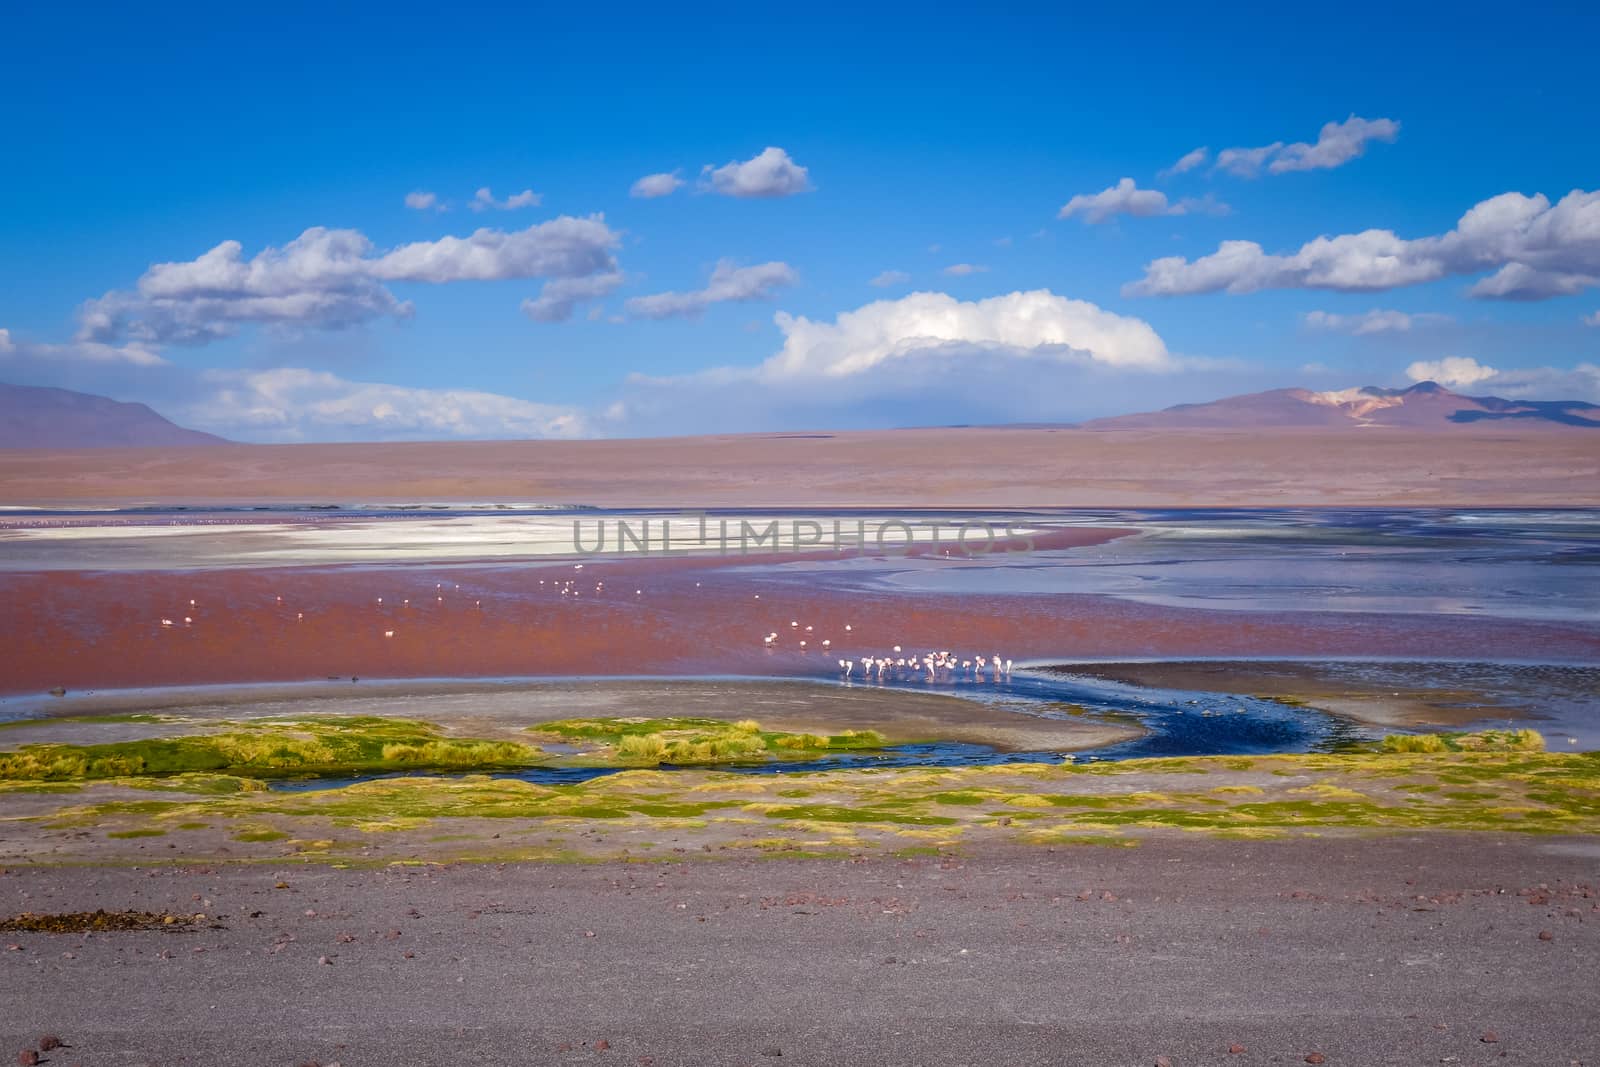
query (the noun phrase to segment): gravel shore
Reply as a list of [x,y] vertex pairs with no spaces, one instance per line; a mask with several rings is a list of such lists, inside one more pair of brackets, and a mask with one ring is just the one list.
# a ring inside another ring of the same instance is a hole
[[433,1063],[792,1064],[1174,1064],[1595,1064],[1600,1046],[1600,842],[1593,838],[1435,834],[1241,841],[1172,836],[1146,839],[1136,848],[996,846],[957,856],[837,860],[737,859],[643,864],[338,867],[287,863],[193,867],[12,867],[0,875],[0,914],[117,908],[206,914],[198,929],[106,934],[0,933],[0,1053],[9,1058],[53,1033],[69,1047],[43,1053],[41,1062],[65,1064],[364,1064]]

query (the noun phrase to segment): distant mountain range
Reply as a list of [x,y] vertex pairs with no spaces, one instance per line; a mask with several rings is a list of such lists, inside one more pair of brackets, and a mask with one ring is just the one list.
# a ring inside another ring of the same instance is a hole
[[1326,392],[1289,388],[1230,397],[1206,403],[1179,405],[1155,412],[1096,419],[1079,425],[1089,430],[1130,430],[1394,427],[1416,429],[1447,429],[1458,426],[1502,423],[1549,428],[1583,427],[1600,429],[1600,405],[1576,401],[1520,401],[1488,396],[1475,397],[1457,394],[1429,380],[1401,390],[1368,387]]
[[178,426],[141,403],[121,402],[95,395],[54,388],[18,386],[0,383],[0,449],[58,449],[145,446],[165,447],[228,444],[224,438]]
[[[1576,401],[1526,401],[1459,395],[1431,381],[1398,390],[1368,387],[1326,392],[1289,388],[1230,397],[1206,403],[1179,405],[1155,412],[1096,419],[1078,425],[1085,430],[1147,430],[1309,428],[1324,429],[1383,427],[1448,430],[1456,427],[1493,423],[1545,429],[1600,428],[1600,405]],[[178,426],[146,406],[58,388],[27,387],[0,383],[0,449],[47,449],[198,446],[232,443],[220,437]]]

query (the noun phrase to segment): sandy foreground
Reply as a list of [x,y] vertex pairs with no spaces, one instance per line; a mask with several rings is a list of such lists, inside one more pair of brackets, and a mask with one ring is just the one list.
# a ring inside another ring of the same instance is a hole
[[1402,505],[1409,506],[1592,506],[1600,503],[1600,433],[1509,427],[1462,427],[1439,433],[1381,428],[1335,432],[1295,430],[1146,432],[1015,427],[697,437],[633,440],[219,446],[214,448],[0,451],[0,505],[166,503],[506,501],[677,508],[703,506],[917,507]]
[[136,868],[13,868],[0,875],[0,912],[127,908],[205,914],[212,925],[187,932],[64,934],[0,933],[0,1051],[9,1057],[49,1032],[67,1043],[45,1062],[107,1065],[178,1064],[612,1063],[656,1067],[684,1064],[1080,1064],[1084,1065],[1217,1064],[1592,1064],[1600,1041],[1592,976],[1600,962],[1600,846],[1595,840],[1481,833],[1249,842],[1173,836],[1130,848],[997,848],[963,857],[565,865],[479,865],[346,869],[300,864]]

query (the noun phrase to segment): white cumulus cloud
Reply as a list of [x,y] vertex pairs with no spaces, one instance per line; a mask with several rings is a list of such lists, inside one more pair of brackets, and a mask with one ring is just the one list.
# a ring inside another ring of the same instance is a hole
[[1405,370],[1406,376],[1415,382],[1431,380],[1450,388],[1470,386],[1496,377],[1501,372],[1494,367],[1482,364],[1470,357],[1449,356],[1437,360],[1412,362]]
[[598,215],[585,218],[564,216],[514,232],[483,228],[466,237],[448,236],[379,252],[360,231],[312,228],[281,248],[269,247],[247,258],[239,241],[225,241],[193,260],[151,265],[131,292],[114,291],[80,308],[78,340],[110,343],[126,338],[145,343],[201,343],[230,334],[240,324],[257,323],[339,328],[385,315],[410,316],[413,306],[396,298],[385,285],[394,282],[446,283],[531,278],[577,278],[617,271],[613,250],[621,239]]
[[784,338],[781,349],[757,365],[717,367],[678,377],[631,375],[616,409],[619,433],[706,432],[1058,421],[1214,397],[1218,389],[1237,392],[1272,384],[1260,376],[1218,365],[1191,374],[1196,361],[1175,359],[1150,324],[1041,289],[967,301],[939,292],[918,292],[870,303],[822,320],[780,312],[774,319]]
[[895,300],[879,301],[840,315],[831,323],[780,313],[775,320],[785,337],[784,349],[761,365],[759,374],[773,379],[799,376],[844,377],[888,363],[914,367],[920,358],[976,351],[1000,352],[1023,359],[1077,358],[1122,367],[1162,370],[1173,362],[1156,330],[1141,320],[1112,313],[1089,302],[1069,299],[1044,290],[1013,293],[976,301],[960,301],[945,293],[917,292]]
[[731,161],[720,167],[706,166],[703,171],[705,185],[712,191],[722,195],[745,198],[777,198],[807,192],[812,189],[807,168],[796,164],[782,148],[770,146],[748,161]]
[[961,277],[987,272],[990,268],[984,265],[962,262],[946,266],[942,271],[946,276]]
[[1393,142],[1398,136],[1401,124],[1389,118],[1366,119],[1353,114],[1342,122],[1329,122],[1322,127],[1315,143],[1299,142],[1287,144],[1280,141],[1263,146],[1226,148],[1218,153],[1214,168],[1242,177],[1257,177],[1263,168],[1274,174],[1298,171],[1335,168],[1364,154],[1367,144],[1372,141]]
[[1457,275],[1496,271],[1475,284],[1468,293],[1478,298],[1535,300],[1577,292],[1600,284],[1600,192],[1575,189],[1553,205],[1543,194],[1528,196],[1511,191],[1481,202],[1464,214],[1454,229],[1442,235],[1405,240],[1389,230],[1374,229],[1351,234],[1318,237],[1290,254],[1268,254],[1254,241],[1224,240],[1215,253],[1191,261],[1181,257],[1164,257],[1148,263],[1144,278],[1123,288],[1126,295],[1173,295],[1212,292],[1248,293],[1266,289],[1299,288],[1344,291],[1380,291]]
[[740,268],[732,260],[722,260],[715,267],[705,288],[686,292],[665,292],[629,299],[626,303],[627,310],[635,316],[656,319],[697,316],[713,304],[725,302],[747,302],[767,299],[775,289],[796,283],[798,275],[788,264],[778,261]]
[[429,210],[439,206],[437,194],[429,191],[417,190],[406,194],[404,201],[406,207],[416,210]]
[[630,189],[630,197],[647,199],[667,196],[674,192],[685,183],[676,172],[663,172],[644,176],[634,182]]

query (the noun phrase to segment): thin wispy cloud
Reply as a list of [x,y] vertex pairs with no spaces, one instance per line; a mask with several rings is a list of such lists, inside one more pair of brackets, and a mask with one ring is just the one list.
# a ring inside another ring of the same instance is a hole
[[907,272],[899,270],[885,270],[870,280],[869,284],[873,286],[883,288],[907,284],[912,278]]
[[475,212],[494,210],[513,210],[537,206],[542,202],[542,196],[527,188],[502,200],[496,200],[490,188],[486,186],[478,189],[469,203],[469,208]]
[[1158,172],[1159,176],[1166,177],[1185,173],[1203,166],[1210,158],[1210,147],[1202,146],[1187,152],[1170,166]]
[[[1353,114],[1343,122],[1328,122],[1321,128],[1316,142],[1274,143],[1265,146],[1227,148],[1218,152],[1213,169],[1243,177],[1258,177],[1263,169],[1272,174],[1335,168],[1363,155],[1368,144],[1375,141],[1392,143],[1398,136],[1401,124],[1389,118],[1366,119]],[[1191,169],[1204,161],[1202,156],[1182,169]],[[1178,164],[1183,164],[1202,149],[1182,157]],[[1180,172],[1176,164],[1172,172]]]
[[268,441],[310,441],[481,438],[568,438],[582,436],[589,427],[583,414],[576,409],[475,390],[418,388],[348,380],[328,372],[286,366],[262,371],[212,370],[200,374],[197,398],[175,412],[185,424]]
[[[568,321],[579,304],[600,299],[615,291],[626,280],[620,271],[579,277],[559,278],[544,284],[538,297],[526,299],[521,304],[522,312],[536,322],[553,323]],[[597,319],[604,312],[599,306],[590,309],[590,320]]]
[[1058,212],[1058,218],[1065,219],[1077,216],[1090,225],[1104,223],[1119,215],[1135,217],[1177,216],[1192,214],[1224,215],[1232,211],[1228,206],[1212,197],[1194,198],[1173,202],[1162,191],[1139,188],[1133,178],[1124,177],[1115,185],[1097,193],[1074,195]]
[[664,197],[670,195],[685,184],[677,172],[663,172],[644,176],[635,181],[630,188],[629,195],[634,198],[649,199]]
[[1302,318],[1307,328],[1323,331],[1348,333],[1356,336],[1394,332],[1409,332],[1415,327],[1450,322],[1450,316],[1434,313],[1410,313],[1389,309],[1373,309],[1359,314],[1341,314],[1318,310],[1306,312]]
[[776,289],[793,284],[798,280],[798,273],[786,263],[776,261],[741,268],[729,260],[722,260],[715,267],[706,286],[698,290],[683,292],[665,292],[628,299],[625,306],[632,316],[651,319],[698,316],[714,304],[728,302],[750,302],[768,299]]

